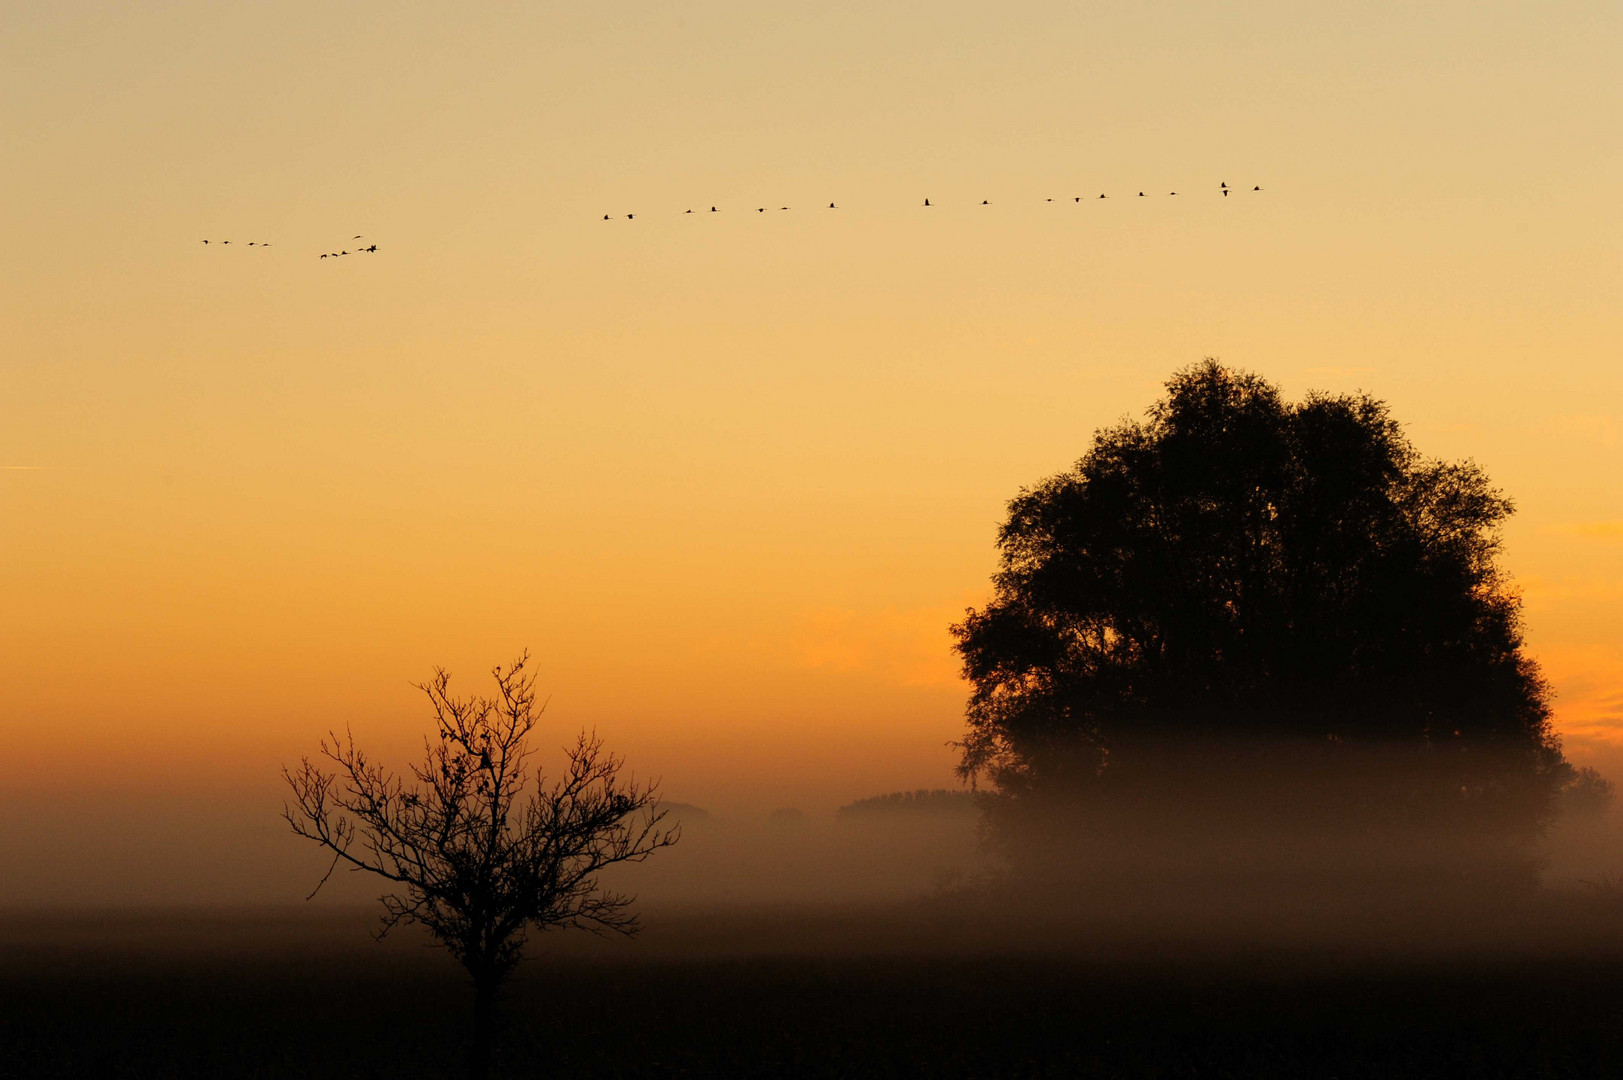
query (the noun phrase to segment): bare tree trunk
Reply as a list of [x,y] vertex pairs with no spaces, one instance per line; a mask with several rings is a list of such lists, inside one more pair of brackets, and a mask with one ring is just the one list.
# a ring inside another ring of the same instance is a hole
[[487,1080],[495,1036],[495,1003],[498,977],[488,972],[474,972],[475,998],[468,1062],[470,1080]]

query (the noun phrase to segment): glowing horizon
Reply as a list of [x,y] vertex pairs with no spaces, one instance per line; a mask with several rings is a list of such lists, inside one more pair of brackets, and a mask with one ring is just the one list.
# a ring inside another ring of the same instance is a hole
[[[1005,501],[1081,457],[1095,429],[1143,413],[1172,371],[1209,356],[1268,377],[1287,393],[1364,390],[1387,403],[1425,455],[1476,460],[1517,503],[1502,558],[1524,595],[1529,650],[1556,685],[1556,719],[1574,761],[1623,764],[1623,477],[1618,149],[1596,136],[1623,101],[1606,44],[1623,25],[1615,4],[1409,10],[1012,5],[593,4],[464,13],[428,3],[231,7],[182,0],[150,10],[67,3],[21,13],[0,45],[10,267],[1,284],[0,454],[1,472],[3,783],[43,801],[158,791],[278,800],[277,768],[348,722],[397,762],[415,749],[425,718],[410,686],[443,664],[466,690],[528,646],[562,732],[593,726],[676,799],[721,807],[830,806],[893,789],[949,786],[964,699],[946,625],[985,595]],[[357,233],[379,250],[335,267],[317,257]],[[708,206],[805,207],[791,212],[708,214]]]

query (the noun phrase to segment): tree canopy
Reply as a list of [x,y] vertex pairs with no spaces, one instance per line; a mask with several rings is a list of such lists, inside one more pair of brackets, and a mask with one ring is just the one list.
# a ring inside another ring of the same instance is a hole
[[1474,463],[1433,461],[1416,451],[1384,404],[1367,396],[1312,394],[1294,405],[1266,380],[1207,361],[1175,374],[1146,418],[1101,430],[1076,466],[1018,494],[997,537],[1001,558],[991,601],[952,628],[972,690],[960,766],[965,776],[993,781],[1005,793],[1093,787],[1144,765],[1148,747],[1211,740],[1423,747],[1435,760],[1511,763],[1516,785],[1534,797],[1569,774],[1550,724],[1550,690],[1524,649],[1518,599],[1498,565],[1499,529],[1513,507]]

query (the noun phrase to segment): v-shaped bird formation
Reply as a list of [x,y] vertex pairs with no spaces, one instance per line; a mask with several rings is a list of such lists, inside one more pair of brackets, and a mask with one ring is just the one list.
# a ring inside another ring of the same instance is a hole
[[[602,217],[602,221],[612,221],[621,218],[628,221],[636,220],[637,213],[626,213],[619,215],[605,213]],[[1240,189],[1231,187],[1223,180],[1215,191],[1226,199],[1231,193]],[[921,208],[933,208],[941,205],[927,197],[923,199]],[[1132,197],[1145,198],[1150,197],[1147,192],[1142,190],[1135,193],[1129,193]],[[769,208],[763,206],[750,209],[759,214],[766,214]],[[984,198],[974,205],[989,206],[993,205],[990,199]],[[1063,202],[1063,198],[1046,197],[1044,203]],[[1111,198],[1111,194],[1100,192],[1095,199],[1101,200]],[[1081,204],[1085,197],[1077,195],[1072,197],[1073,204]],[[700,212],[691,208],[681,211],[681,215],[691,215]],[[1264,189],[1259,185],[1253,185],[1250,193],[1261,193]],[[718,206],[712,205],[707,211],[712,214],[721,212]],[[835,211],[839,207],[831,201],[826,209]],[[1167,191],[1166,196],[1179,196],[1179,191]],[[777,211],[787,211],[793,209],[788,206],[779,206]]]

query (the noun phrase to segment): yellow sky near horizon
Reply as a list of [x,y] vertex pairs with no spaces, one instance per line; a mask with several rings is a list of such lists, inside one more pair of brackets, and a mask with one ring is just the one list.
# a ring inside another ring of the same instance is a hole
[[[1518,504],[1504,558],[1525,593],[1530,647],[1557,684],[1559,721],[1575,759],[1609,760],[1623,742],[1623,415],[1618,47],[1623,13],[1615,4],[556,3],[26,3],[1,14],[0,299],[0,781],[14,791],[245,791],[276,798],[276,768],[346,721],[393,754],[409,754],[425,723],[409,685],[444,664],[472,691],[490,665],[531,648],[562,730],[593,724],[679,799],[728,807],[825,806],[896,787],[947,786],[963,701],[945,625],[985,594],[1002,504],[1020,488],[1073,463],[1097,427],[1143,411],[1172,371],[1209,354],[1277,381],[1288,394],[1363,389],[1388,402],[1425,453],[1477,459]],[[378,253],[318,260],[360,232]]]

